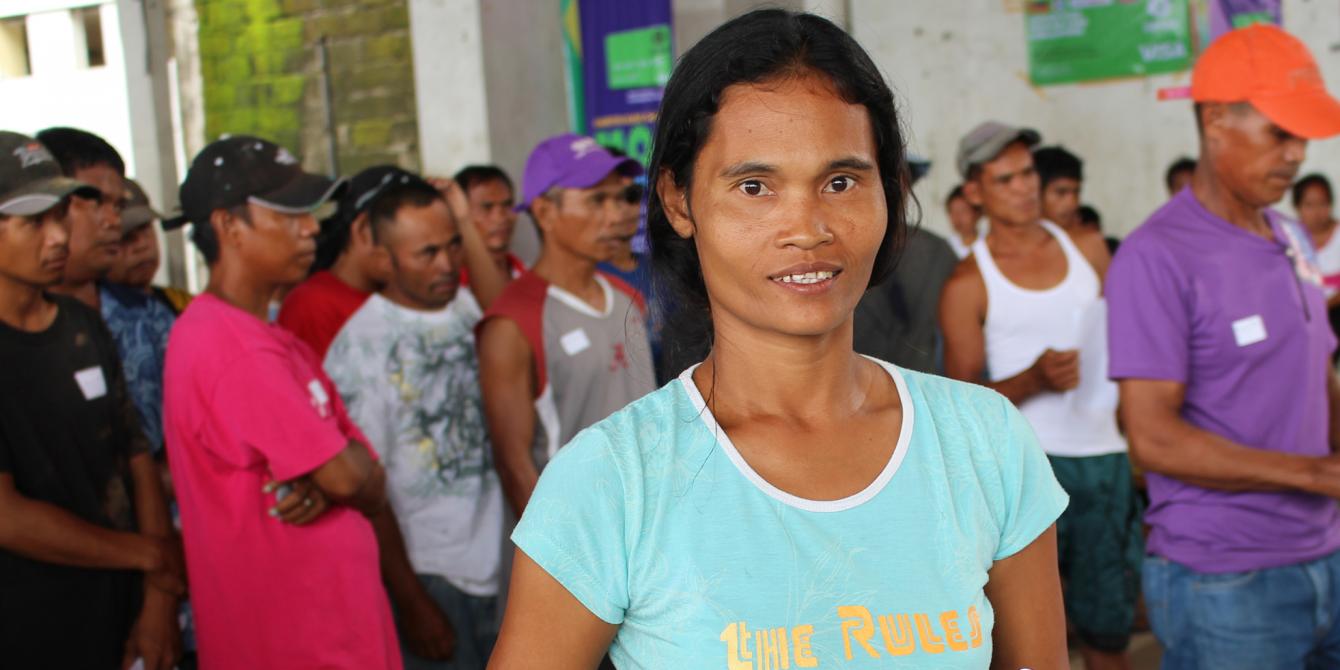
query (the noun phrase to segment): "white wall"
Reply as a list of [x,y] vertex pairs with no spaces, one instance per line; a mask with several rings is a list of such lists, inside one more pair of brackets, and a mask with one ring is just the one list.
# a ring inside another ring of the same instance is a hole
[[[1121,235],[1132,229],[1167,198],[1162,179],[1167,165],[1179,155],[1196,155],[1195,130],[1190,101],[1157,102],[1156,91],[1161,87],[1190,85],[1189,73],[1073,85],[1033,87],[1028,80],[1023,14],[1006,9],[1011,3],[971,0],[850,0],[850,16],[855,36],[870,53],[895,88],[913,151],[933,160],[931,175],[917,187],[927,227],[943,232],[949,229],[940,203],[959,180],[953,162],[958,137],[979,122],[990,118],[1037,127],[1048,144],[1061,143],[1085,160],[1085,199],[1103,214],[1105,228]],[[1333,0],[1284,0],[1285,28],[1305,42],[1318,60],[1330,90],[1340,94],[1340,3]],[[1312,143],[1304,170],[1325,170],[1334,179],[1340,179],[1340,139]]]
[[[101,17],[106,63],[104,67],[86,68],[78,66],[74,25],[70,12],[65,9],[29,14],[26,19],[31,69],[31,76],[0,80],[0,100],[6,101],[1,125],[6,129],[31,135],[44,128],[60,125],[81,128],[102,136],[120,152],[133,174],[136,154],[132,134],[123,45],[119,27],[119,11],[115,3],[101,4]],[[17,8],[20,3],[8,0],[5,9]]]
[[489,143],[489,113],[485,83],[483,39],[479,3],[475,0],[409,0],[410,27],[415,66],[415,84],[422,170],[428,174],[449,175],[467,163],[487,161],[491,154]]

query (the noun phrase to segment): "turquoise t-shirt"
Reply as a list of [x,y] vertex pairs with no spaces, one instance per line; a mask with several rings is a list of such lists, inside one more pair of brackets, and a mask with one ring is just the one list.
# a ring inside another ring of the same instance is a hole
[[680,378],[577,435],[546,468],[513,536],[515,544],[602,620],[620,625],[609,654],[619,668],[721,668],[725,670],[775,670],[795,668],[988,668],[992,650],[993,609],[982,591],[993,563],[1024,549],[1058,518],[1068,501],[1026,421],[1006,399],[987,388],[883,365],[896,383],[904,411],[903,426],[890,462],[866,489],[842,500],[818,501],[797,498],[766,483],[741,457],[708,410],[687,371]]

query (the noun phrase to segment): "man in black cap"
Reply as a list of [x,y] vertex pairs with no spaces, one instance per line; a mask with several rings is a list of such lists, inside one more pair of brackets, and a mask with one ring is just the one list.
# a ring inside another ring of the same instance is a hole
[[80,129],[57,127],[40,131],[36,139],[50,151],[66,176],[94,187],[98,193],[75,194],[65,215],[70,237],[70,254],[63,281],[52,290],[76,298],[95,309],[99,308],[100,295],[97,284],[113,266],[117,257],[121,235],[120,213],[124,203],[125,183],[125,162],[113,146],[101,137]]
[[180,510],[201,664],[221,668],[304,667],[392,669],[402,665],[394,625],[380,577],[378,546],[370,520],[386,513],[385,475],[310,347],[286,330],[266,323],[269,301],[277,290],[301,282],[314,260],[318,225],[312,211],[333,196],[342,184],[304,172],[289,151],[258,138],[237,136],[211,143],[194,160],[180,191],[184,219],[192,224],[191,237],[210,265],[210,282],[177,321],[170,338],[165,375],[165,437]]
[[114,668],[142,659],[147,669],[171,669],[179,652],[176,609],[184,578],[157,471],[125,386],[117,350],[98,313],[73,298],[47,293],[65,277],[70,237],[64,222],[71,196],[98,198],[97,189],[64,176],[52,155],[40,142],[14,133],[0,132],[0,370],[0,519],[0,660],[7,667]]

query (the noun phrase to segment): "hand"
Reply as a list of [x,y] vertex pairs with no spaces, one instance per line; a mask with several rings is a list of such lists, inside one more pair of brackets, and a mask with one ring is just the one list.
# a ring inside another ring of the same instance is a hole
[[307,475],[285,482],[271,481],[264,486],[263,492],[268,494],[285,485],[290,488],[289,493],[273,507],[269,511],[270,515],[292,525],[302,526],[311,523],[321,516],[329,505],[324,495]]
[[1077,388],[1079,381],[1079,352],[1075,350],[1058,351],[1048,348],[1036,361],[1031,368],[1044,390],[1062,392]]
[[175,597],[152,588],[146,588],[143,607],[126,644],[121,667],[126,670],[138,659],[143,659],[145,670],[173,670],[181,655],[182,646],[177,618],[178,602]]
[[433,600],[424,594],[408,607],[403,608],[400,622],[406,645],[413,654],[424,659],[438,661],[448,661],[454,652],[456,641],[455,631],[445,615]]
[[435,178],[428,178],[429,183],[441,193],[447,204],[452,217],[459,228],[463,228],[465,223],[469,222],[471,217],[468,199],[463,190],[453,179]]
[[155,558],[150,567],[145,572],[145,585],[165,594],[177,598],[184,596],[187,590],[184,562],[180,538],[174,534],[168,537],[141,536],[152,545]]
[[1329,454],[1315,459],[1313,466],[1312,477],[1313,485],[1307,488],[1313,493],[1333,498],[1340,499],[1340,454]]

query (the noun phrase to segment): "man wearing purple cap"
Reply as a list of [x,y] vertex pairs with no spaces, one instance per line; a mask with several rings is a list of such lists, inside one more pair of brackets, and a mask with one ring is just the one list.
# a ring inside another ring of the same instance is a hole
[[490,435],[503,489],[516,515],[522,512],[538,479],[539,472],[558,449],[580,431],[654,389],[654,374],[645,323],[644,297],[619,279],[596,271],[596,266],[612,257],[623,213],[627,178],[643,172],[635,160],[615,157],[590,138],[567,134],[545,140],[531,153],[524,175],[522,209],[529,211],[544,239],[541,255],[533,268],[511,282],[486,313],[477,330],[481,383]]
[[1120,383],[1121,406],[1133,460],[1147,471],[1150,534],[1142,581],[1151,623],[1164,648],[1163,668],[1340,668],[1340,459],[1339,389],[1329,361],[1336,342],[1328,323],[1325,299],[1307,235],[1299,225],[1268,208],[1286,193],[1305,156],[1307,141],[1340,134],[1340,104],[1325,91],[1316,63],[1301,43],[1275,27],[1255,26],[1223,35],[1199,58],[1191,86],[1202,149],[1192,182],[1124,241],[1108,275],[1110,376]]

